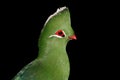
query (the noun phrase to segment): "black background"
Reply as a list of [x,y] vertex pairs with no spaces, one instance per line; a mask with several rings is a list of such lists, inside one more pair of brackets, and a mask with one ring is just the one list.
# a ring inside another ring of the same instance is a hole
[[[108,40],[105,39],[109,36],[106,32],[109,28],[106,28],[108,21],[106,20],[110,19],[109,14],[105,12],[109,11],[109,7],[105,7],[106,3],[102,2],[81,1],[71,0],[48,0],[50,1],[44,0],[38,2],[32,1],[24,2],[26,1],[15,1],[5,2],[1,3],[3,4],[1,8],[1,24],[0,28],[1,32],[1,41],[0,64],[0,80],[9,80],[14,77],[19,70],[24,66],[30,62],[37,57],[38,48],[37,46],[38,42],[37,41],[40,34],[40,32],[48,16],[55,12],[57,8],[61,7],[66,6],[69,8],[71,15],[71,23],[77,37],[77,41],[70,41],[67,46],[67,50],[70,61],[71,67],[71,71],[69,80],[80,80],[93,79],[97,80],[107,76],[108,73],[110,73],[109,68],[110,67],[106,66],[110,62],[108,58],[108,54],[107,52],[109,44]],[[111,77],[113,76],[109,76],[107,77]]]

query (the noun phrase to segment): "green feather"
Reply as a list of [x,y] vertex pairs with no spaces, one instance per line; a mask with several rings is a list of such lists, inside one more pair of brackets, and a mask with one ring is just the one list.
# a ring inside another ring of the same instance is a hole
[[[69,37],[70,36],[74,34],[74,32],[71,26],[70,17],[69,9],[65,7],[61,7],[63,8],[58,9],[54,14],[50,16],[44,25],[44,27],[41,32],[41,35],[40,35],[38,47],[39,47],[39,52],[38,57],[22,69],[13,79],[14,80],[68,80],[69,76],[70,70],[69,60],[66,51],[66,46],[69,40],[70,40]],[[63,30],[65,33],[65,37],[61,38],[55,37],[56,36],[51,37],[49,36],[56,34],[54,33],[58,30]]]

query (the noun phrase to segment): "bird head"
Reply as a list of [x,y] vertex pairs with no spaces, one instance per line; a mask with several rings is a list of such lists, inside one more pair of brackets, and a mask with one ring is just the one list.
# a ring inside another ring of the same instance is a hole
[[44,27],[41,32],[41,36],[40,39],[45,40],[51,40],[61,42],[61,41],[64,42],[68,42],[70,40],[76,40],[76,37],[73,30],[71,26],[70,15],[69,9],[67,7],[63,7],[59,9],[57,9],[57,11],[55,13],[48,17],[47,21],[45,22]]

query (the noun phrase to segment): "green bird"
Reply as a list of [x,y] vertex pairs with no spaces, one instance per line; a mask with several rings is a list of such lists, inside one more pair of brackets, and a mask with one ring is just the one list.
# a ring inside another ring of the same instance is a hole
[[74,32],[71,26],[70,15],[69,9],[66,7],[62,7],[58,9],[57,10],[57,11],[49,17],[48,18],[44,25],[43,29],[42,29],[40,37],[38,41],[38,45],[39,49],[38,56],[37,58],[27,65],[19,72],[18,73],[12,80],[68,80],[70,72],[70,67],[69,60],[68,56],[66,52],[66,46],[68,42],[68,41],[77,39],[76,38],[76,35],[75,37]]

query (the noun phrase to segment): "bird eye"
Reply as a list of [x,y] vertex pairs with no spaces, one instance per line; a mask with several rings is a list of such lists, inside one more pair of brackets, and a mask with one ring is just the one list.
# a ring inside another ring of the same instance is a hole
[[63,37],[65,37],[65,35],[64,31],[61,30],[57,30],[59,31],[55,32],[56,35]]

